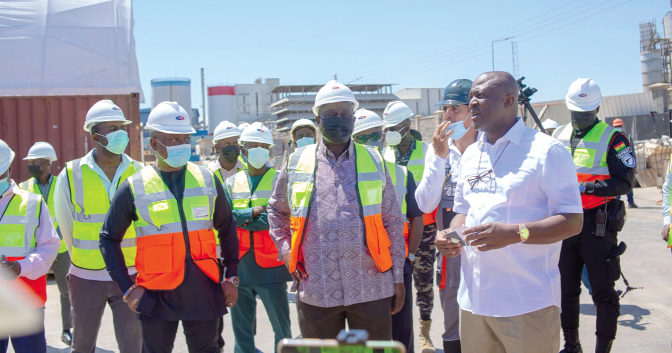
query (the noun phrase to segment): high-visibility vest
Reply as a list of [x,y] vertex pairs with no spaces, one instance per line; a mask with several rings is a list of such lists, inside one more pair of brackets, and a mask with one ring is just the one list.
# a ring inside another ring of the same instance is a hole
[[[54,228],[58,230],[58,225],[57,220],[55,215],[54,202],[54,194],[57,176],[53,175],[52,180],[48,193],[47,201],[47,205]],[[39,182],[36,178],[31,178],[19,184],[19,188],[36,194],[41,195],[41,191],[39,187]],[[61,238],[61,244],[59,250],[59,254],[67,252],[67,247],[64,241]]]
[[[19,192],[13,195],[4,212],[0,217],[0,255],[5,255],[8,261],[19,261],[35,251],[36,245],[35,233],[39,224],[42,203],[43,199],[40,195],[23,190],[19,190]],[[36,297],[35,308],[44,307],[47,298],[46,291],[46,274],[35,280],[31,280],[24,277],[18,277],[11,286],[15,292]],[[6,288],[11,285],[5,280],[0,278],[0,285]]]
[[[251,187],[249,182],[248,173],[244,171],[239,172],[228,179],[226,185],[227,191],[231,200],[231,205],[233,210],[239,210],[257,206],[267,206],[277,180],[277,171],[270,167],[263,176],[254,192],[251,192]],[[269,230],[257,231],[251,232],[241,228],[237,228],[237,233],[239,240],[239,258],[241,258],[249,251],[252,246],[251,241],[251,236],[255,237],[253,240],[254,246],[253,251],[255,259],[258,265],[263,268],[275,268],[283,265],[283,262],[278,260],[278,249],[269,234]]]
[[[183,282],[188,248],[190,257],[203,273],[219,284],[220,274],[216,252],[216,233],[213,228],[214,205],[217,195],[214,176],[211,171],[203,167],[188,162],[186,167],[183,199],[180,205],[153,166],[148,166],[131,176],[129,181],[133,195],[138,220],[133,223],[137,240],[137,256],[133,258],[138,274],[136,282],[142,287],[153,290],[171,290],[176,288]],[[183,228],[180,210],[183,214],[187,229]]]
[[[382,272],[388,271],[393,265],[389,248],[392,244],[382,222],[382,198],[386,180],[384,163],[381,156],[375,149],[366,147],[358,144],[354,144],[357,179],[357,192],[363,222],[365,230],[365,243],[370,254],[378,269]],[[292,234],[289,273],[296,272],[297,264],[303,260],[301,248],[303,241],[312,193],[314,189],[315,175],[317,164],[316,154],[318,144],[300,147],[290,156],[287,164],[288,190],[288,199],[291,212],[291,226]]]
[[[108,193],[103,184],[98,173],[91,169],[86,163],[82,163],[82,158],[67,162],[66,167],[70,190],[71,200],[75,213],[73,223],[73,236],[71,250],[71,260],[73,265],[88,270],[102,270],[106,268],[99,246],[100,232],[105,218],[108,212],[110,205]],[[130,227],[121,243],[123,254],[126,260],[126,266],[133,266],[136,253],[135,231]],[[142,169],[142,165],[136,161],[132,161],[120,177],[117,187],[124,181],[138,170]]]
[[[413,174],[414,180],[418,183],[422,178],[425,167],[425,155],[428,149],[428,145],[417,139],[415,148],[412,152],[406,167],[408,171]],[[436,215],[438,208],[433,211],[433,212],[423,215],[423,221],[424,225],[436,223]],[[396,164],[396,158],[395,153],[392,147],[388,146],[385,151],[384,156],[385,160]]]
[[[219,163],[214,162],[210,162],[208,166],[208,169],[212,171],[212,172],[219,180],[224,188],[226,180],[223,176],[220,168],[218,167]],[[242,160],[239,155],[239,159],[243,165],[244,168],[242,169],[239,168],[237,171],[247,170],[247,166]]]
[[[617,130],[603,122],[598,122],[581,140],[577,145],[573,154],[573,158],[579,182],[590,182],[598,180],[605,180],[610,179],[609,167],[607,163],[607,154],[609,150],[609,145],[613,137]],[[568,150],[572,152],[571,142],[573,135],[573,129],[570,124],[566,124],[557,129],[554,133],[554,137],[565,145]],[[581,194],[583,209],[591,209],[599,206],[615,198],[613,197],[604,197],[585,194]]]
[[406,247],[406,256],[408,256],[409,240],[409,232],[410,234],[409,225],[407,219],[407,204],[406,200],[407,186],[407,168],[401,166],[389,161],[385,161],[386,167],[392,181],[399,204],[401,208],[402,218],[404,221],[403,233]]

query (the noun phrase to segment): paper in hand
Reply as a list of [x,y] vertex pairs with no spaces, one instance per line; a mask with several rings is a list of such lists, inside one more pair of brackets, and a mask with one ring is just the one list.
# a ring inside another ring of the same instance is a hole
[[463,226],[450,232],[444,235],[447,240],[451,240],[454,243],[461,243],[464,247],[468,244],[464,241],[462,232],[467,227]]

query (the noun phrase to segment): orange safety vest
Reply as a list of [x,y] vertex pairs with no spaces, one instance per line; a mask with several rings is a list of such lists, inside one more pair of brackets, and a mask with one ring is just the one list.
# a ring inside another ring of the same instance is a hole
[[[391,243],[382,221],[382,196],[386,180],[384,163],[379,153],[373,148],[357,144],[354,144],[357,178],[357,189],[365,232],[365,243],[371,257],[379,270],[384,273],[392,268],[392,260],[390,250]],[[293,274],[296,270],[298,263],[303,262],[303,255],[301,250],[314,184],[317,161],[316,154],[318,144],[301,147],[291,155],[287,164],[288,192],[288,199],[291,212],[291,226],[292,233],[289,272]]]
[[[231,206],[233,210],[246,209],[257,206],[267,206],[277,180],[277,172],[274,168],[269,168],[262,178],[254,192],[251,192],[247,171],[243,170],[231,177],[227,179],[226,184],[228,194],[231,200]],[[278,250],[270,235],[268,230],[258,231],[251,232],[239,227],[237,230],[239,241],[239,258],[241,258],[249,251],[252,246],[251,239],[253,235],[254,250],[253,250],[255,259],[258,265],[263,268],[275,268],[283,265],[283,262],[278,260]]]
[[[182,205],[187,230],[183,228],[176,199],[158,174],[153,166],[147,166],[129,178],[138,219],[134,223],[137,239],[137,255],[134,263],[138,272],[137,282],[140,286],[152,290],[173,290],[183,282],[185,272],[186,252],[186,243],[189,242],[190,256],[202,272],[215,282],[220,283],[220,271],[216,253],[216,234],[213,228],[213,217],[216,194],[214,175],[206,168],[188,162],[185,173],[185,187]],[[188,235],[188,240],[184,236],[185,230]]]

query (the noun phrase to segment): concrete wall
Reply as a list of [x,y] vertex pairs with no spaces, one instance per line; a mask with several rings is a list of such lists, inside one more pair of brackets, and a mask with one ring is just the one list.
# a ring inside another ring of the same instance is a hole
[[427,116],[431,115],[439,108],[436,104],[442,100],[443,89],[439,88],[406,88],[408,89],[403,89],[395,93],[398,98],[409,106],[409,107],[416,115]]

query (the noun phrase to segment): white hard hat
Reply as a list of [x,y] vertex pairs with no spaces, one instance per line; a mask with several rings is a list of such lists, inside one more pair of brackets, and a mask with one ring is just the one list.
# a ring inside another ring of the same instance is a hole
[[172,134],[192,134],[196,132],[191,125],[189,116],[185,109],[175,102],[163,101],[150,111],[145,129],[157,131]]
[[245,129],[246,128],[249,126],[250,126],[250,124],[246,122],[244,122],[238,125],[239,132],[240,130],[241,134]]
[[559,126],[559,124],[555,121],[551,119],[546,119],[542,124],[542,126],[545,130],[550,129],[557,129]]
[[353,135],[365,130],[376,127],[382,127],[384,124],[382,120],[379,115],[372,111],[365,109],[358,109],[355,113],[355,124],[354,126]]
[[46,142],[37,142],[29,149],[28,154],[23,160],[31,160],[36,159],[43,158],[47,159],[51,161],[57,161],[57,156],[55,150],[52,145]]
[[87,113],[85,122],[83,127],[85,131],[89,132],[92,126],[102,122],[118,121],[123,122],[126,124],[130,124],[132,122],[126,119],[122,111],[115,103],[110,100],[101,100],[94,104]]
[[15,154],[13,150],[2,140],[0,140],[0,175],[5,173],[8,169],[13,161]]
[[342,84],[335,80],[331,80],[324,86],[320,89],[316,95],[313,110],[314,115],[319,117],[319,111],[320,107],[326,104],[340,102],[348,102],[352,104],[353,108],[353,112],[357,110],[359,105],[353,93],[347,86]]
[[246,142],[256,142],[261,143],[268,144],[272,147],[274,145],[272,133],[271,133],[270,129],[265,126],[260,122],[255,122],[243,130],[239,139],[239,144],[242,146]]
[[303,118],[305,119],[300,119],[294,122],[290,131],[290,136],[293,136],[294,132],[298,129],[302,127],[308,127],[314,129],[316,133],[317,132],[317,128],[313,122],[313,121]]
[[228,121],[221,121],[215,129],[213,133],[213,140],[216,144],[220,140],[231,137],[237,137],[241,135],[241,132],[236,125]]
[[600,104],[603,97],[599,85],[593,80],[589,78],[579,78],[570,85],[566,98],[566,104],[569,110],[582,112],[595,110]]
[[400,101],[394,101],[389,103],[384,111],[383,118],[386,127],[394,126],[414,116],[414,114],[408,106],[404,102]]

